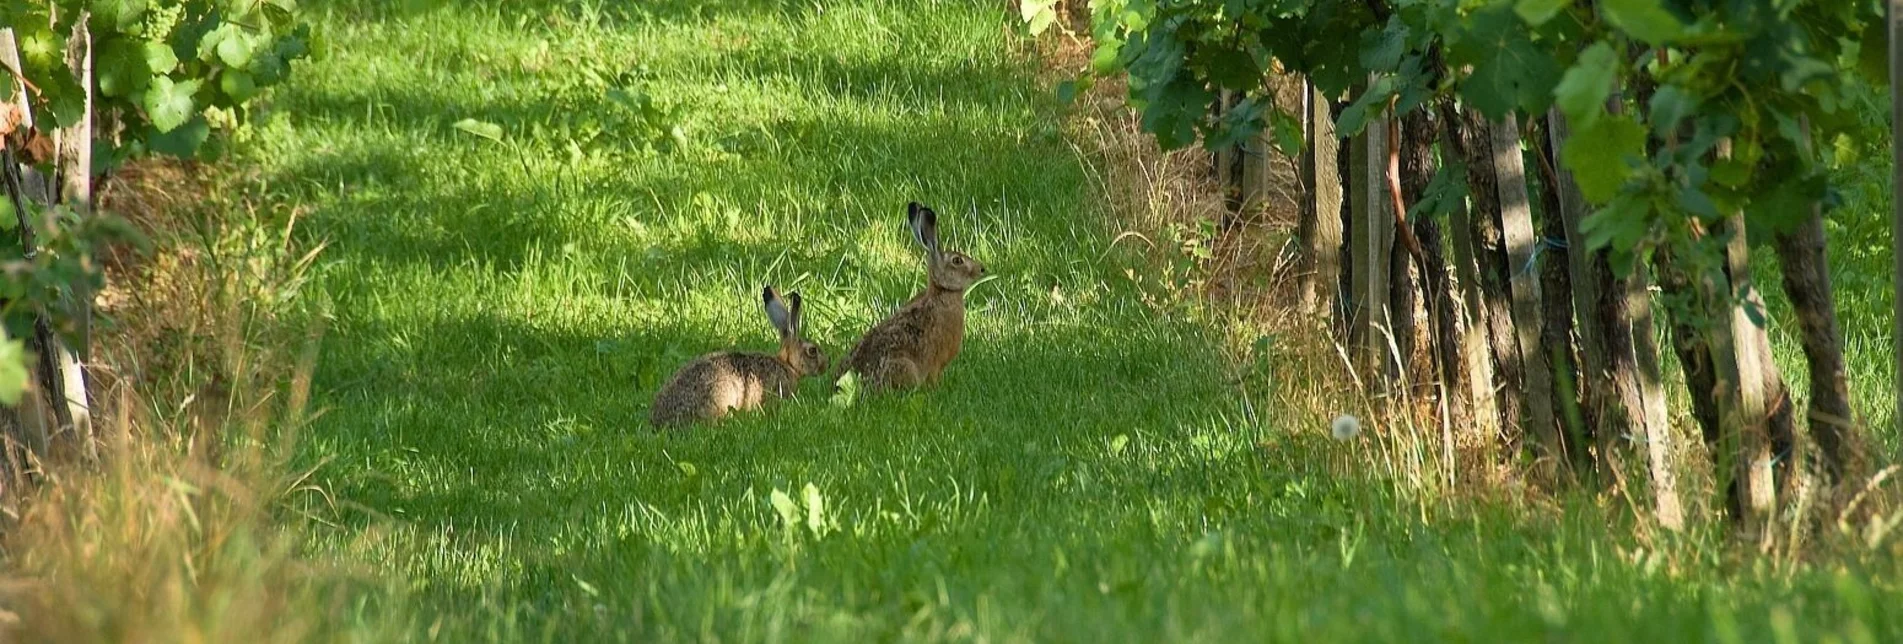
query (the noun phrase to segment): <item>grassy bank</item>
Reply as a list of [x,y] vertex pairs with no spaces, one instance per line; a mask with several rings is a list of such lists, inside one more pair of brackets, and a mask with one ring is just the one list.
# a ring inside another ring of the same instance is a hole
[[[1136,238],[1117,243],[1116,173],[1077,137],[996,2],[842,2],[823,5],[740,1],[643,3],[638,10],[567,1],[396,8],[387,3],[312,3],[329,51],[277,97],[276,118],[238,149],[282,198],[310,209],[300,234],[330,242],[320,280],[337,315],[314,381],[320,416],[303,435],[302,459],[339,503],[314,535],[320,551],[385,570],[410,594],[413,634],[452,641],[622,639],[1396,640],[1660,637],[1719,641],[1874,637],[1903,632],[1895,559],[1857,554],[1816,566],[1784,560],[1740,564],[1717,536],[1643,537],[1618,507],[1591,500],[1445,506],[1411,500],[1382,479],[1368,443],[1327,442],[1319,423],[1361,403],[1316,396],[1298,376],[1328,353],[1292,351],[1261,364],[1232,362],[1227,316],[1170,299]],[[935,392],[830,407],[818,382],[777,412],[680,434],[656,435],[642,423],[649,397],[673,368],[703,350],[772,344],[755,296],[767,281],[806,296],[808,334],[838,356],[856,335],[922,283],[921,262],[901,223],[909,199],[936,206],[947,246],[971,253],[1000,276],[970,293],[967,348]],[[1236,377],[1269,390],[1237,396]]]

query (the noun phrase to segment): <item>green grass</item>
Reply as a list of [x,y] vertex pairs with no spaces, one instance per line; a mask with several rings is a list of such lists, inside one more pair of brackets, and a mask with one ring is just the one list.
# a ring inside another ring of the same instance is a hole
[[[1088,160],[1065,140],[1061,109],[1016,47],[999,2],[680,2],[604,11],[584,2],[523,2],[402,10],[371,2],[311,3],[330,50],[277,96],[273,120],[237,149],[287,199],[311,208],[301,234],[331,242],[320,284],[336,302],[314,401],[328,411],[304,434],[301,457],[344,504],[339,526],[317,530],[315,548],[375,565],[399,583],[402,606],[369,604],[363,615],[408,619],[414,635],[455,641],[962,639],[1384,641],[1407,639],[1772,639],[1784,626],[1813,637],[1902,632],[1893,559],[1789,570],[1735,562],[1708,536],[1664,544],[1664,556],[1640,555],[1627,520],[1580,501],[1559,512],[1421,510],[1357,465],[1366,455],[1321,439],[1320,419],[1260,412],[1230,387],[1214,323],[1145,308],[1124,272],[1143,260],[1109,248],[1111,215]],[[806,295],[808,333],[838,358],[859,333],[922,284],[922,263],[902,224],[908,199],[937,207],[947,245],[970,252],[1000,276],[970,294],[967,347],[937,390],[832,408],[817,381],[793,404],[682,434],[656,435],[644,423],[651,394],[677,365],[705,350],[772,345],[756,294],[764,282]],[[639,89],[661,108],[653,121],[616,106],[607,89]],[[502,126],[502,145],[454,129],[466,117]],[[681,141],[652,147],[677,125]]]

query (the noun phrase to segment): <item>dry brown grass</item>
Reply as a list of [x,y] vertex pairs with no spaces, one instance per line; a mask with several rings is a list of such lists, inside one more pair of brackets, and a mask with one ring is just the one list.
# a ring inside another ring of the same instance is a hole
[[297,430],[303,423],[324,315],[300,296],[316,252],[299,248],[290,238],[297,214],[248,195],[247,179],[163,161],[146,161],[122,170],[102,191],[101,206],[125,217],[157,242],[148,254],[117,248],[103,259],[109,271],[91,365],[97,433],[103,443],[101,464],[50,463],[39,486],[5,499],[11,518],[0,538],[0,641],[99,642],[328,641],[366,636],[368,626],[348,626],[344,600],[367,576],[300,553],[295,507],[323,507],[329,496],[285,465]]

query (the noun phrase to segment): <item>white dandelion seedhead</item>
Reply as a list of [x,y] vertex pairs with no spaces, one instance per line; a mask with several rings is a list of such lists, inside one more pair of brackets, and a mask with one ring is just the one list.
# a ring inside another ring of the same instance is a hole
[[1331,434],[1336,441],[1348,441],[1359,435],[1361,429],[1359,420],[1352,415],[1345,414],[1335,417],[1331,423]]

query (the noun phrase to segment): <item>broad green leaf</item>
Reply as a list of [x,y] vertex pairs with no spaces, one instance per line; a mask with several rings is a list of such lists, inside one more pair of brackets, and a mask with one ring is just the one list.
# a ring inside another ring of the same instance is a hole
[[1606,111],[1604,106],[1618,74],[1618,57],[1610,45],[1603,41],[1595,44],[1583,51],[1555,88],[1556,103],[1574,127],[1582,127],[1591,123]]
[[228,69],[220,73],[220,88],[223,93],[237,103],[243,103],[256,95],[257,87],[250,74],[244,71],[235,69]]
[[179,61],[172,47],[162,42],[146,42],[144,46],[144,58],[152,74],[168,74],[178,66]]
[[1368,31],[1361,34],[1359,59],[1362,66],[1369,72],[1379,72],[1397,69],[1407,47],[1408,27],[1398,14],[1391,17],[1385,28],[1380,31]]
[[194,115],[190,120],[166,132],[159,132],[155,129],[148,136],[146,146],[152,152],[185,159],[197,158],[210,136],[210,124],[203,115]]
[[112,32],[129,33],[139,26],[148,8],[147,0],[95,0],[91,3],[92,25],[96,31],[102,29]]
[[455,123],[453,127],[464,132],[499,143],[504,142],[504,130],[498,125],[469,118],[466,118]]
[[189,120],[195,112],[193,96],[200,86],[200,80],[176,82],[167,76],[159,76],[154,78],[145,93],[142,103],[148,118],[160,134],[168,132]]
[[227,67],[241,69],[248,66],[256,52],[259,39],[251,34],[241,29],[236,29],[219,42],[216,50],[218,59],[224,63]]
[[1627,158],[1638,159],[1644,157],[1645,130],[1625,114],[1603,116],[1592,123],[1576,128],[1565,143],[1561,153],[1562,161],[1568,170],[1572,171],[1583,195],[1593,203],[1605,204],[1616,195],[1633,172]]
[[1040,35],[1054,24],[1056,19],[1055,6],[1055,0],[1022,0],[1020,4],[1021,15],[1024,20],[1031,35],[1035,36]]
[[800,513],[797,505],[788,494],[781,490],[773,489],[769,496],[770,503],[786,527],[798,526],[800,519]]
[[1529,24],[1536,27],[1545,24],[1570,4],[1570,0],[1519,0],[1514,7],[1516,13]]
[[25,393],[28,380],[28,373],[26,363],[26,353],[22,342],[8,337],[4,330],[0,328],[0,403],[10,407],[18,405]]
[[1656,135],[1663,137],[1677,130],[1684,120],[1696,113],[1699,106],[1697,98],[1675,85],[1664,85],[1655,92],[1648,105],[1648,118]]
[[1649,215],[1651,211],[1647,200],[1630,194],[1621,194],[1604,207],[1585,218],[1581,224],[1588,250],[1607,249],[1615,274],[1623,276],[1632,274],[1639,245],[1643,243],[1650,229]]
[[1460,97],[1490,119],[1499,119],[1516,110],[1532,113],[1544,111],[1549,104],[1563,71],[1548,47],[1537,45],[1531,41],[1523,24],[1509,9],[1480,12],[1474,16],[1475,33],[1471,43],[1464,44],[1459,52],[1472,66],[1472,72],[1460,86]]
[[851,407],[856,400],[859,387],[858,375],[856,371],[848,371],[836,381],[836,390],[830,397],[829,401],[832,406],[843,409]]
[[1377,117],[1386,107],[1387,102],[1395,95],[1394,83],[1392,77],[1384,77],[1375,81],[1356,100],[1343,110],[1337,121],[1337,132],[1342,136],[1351,136],[1359,134],[1370,120]]
[[[52,116],[52,125],[61,128],[71,127],[78,124],[85,116],[86,104],[85,90],[75,76],[61,72],[41,81],[39,87],[41,91],[40,99],[44,107]],[[36,123],[37,127],[45,129],[45,123]]]
[[802,490],[802,496],[806,510],[806,527],[816,536],[823,536],[826,528],[825,515],[825,503],[820,491],[815,485],[809,482]]
[[1273,109],[1270,113],[1273,134],[1276,146],[1283,154],[1292,158],[1300,155],[1305,144],[1303,128],[1300,119],[1279,109]]
[[1605,0],[1599,6],[1607,20],[1630,36],[1640,41],[1656,45],[1673,43],[1683,35],[1684,25],[1662,7],[1660,0]]
[[99,44],[94,57],[95,82],[101,94],[109,98],[119,98],[137,95],[146,89],[152,77],[152,72],[146,59],[145,43],[124,37],[109,37]]

